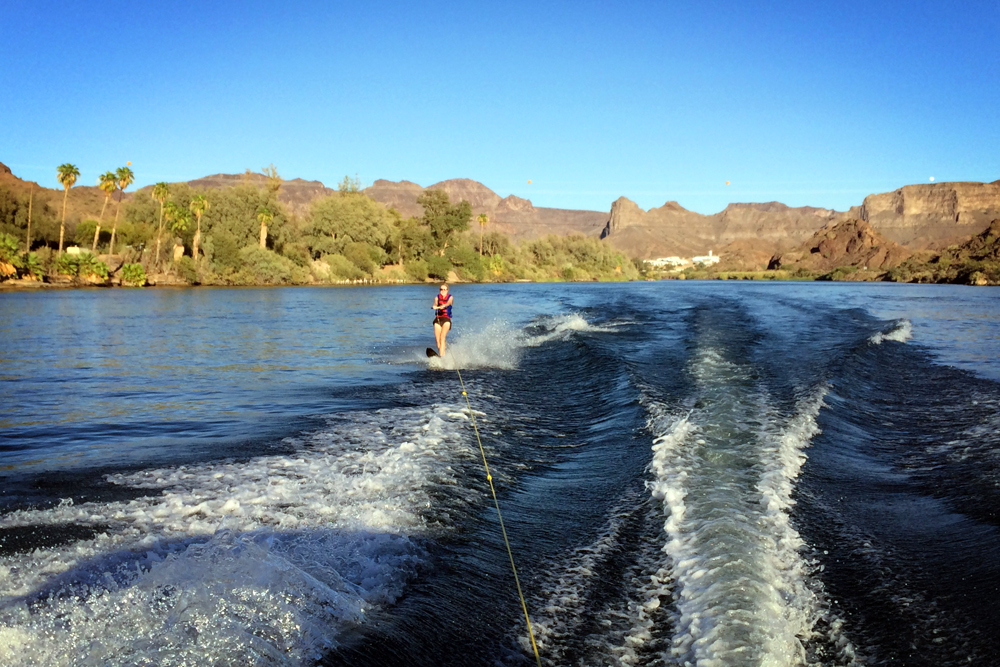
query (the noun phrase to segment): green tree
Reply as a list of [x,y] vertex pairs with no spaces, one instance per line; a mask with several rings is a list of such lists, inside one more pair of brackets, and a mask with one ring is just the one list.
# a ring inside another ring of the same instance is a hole
[[150,196],[159,203],[159,215],[158,228],[156,240],[155,263],[158,269],[161,264],[161,242],[163,233],[164,213],[164,205],[168,198],[170,193],[169,185],[165,182],[159,182],[154,185]]
[[482,213],[477,216],[477,220],[480,225],[481,229],[481,235],[479,247],[479,254],[481,258],[483,254],[483,240],[484,230],[486,225],[489,221],[489,217],[486,213]]
[[39,243],[51,244],[54,249],[58,242],[60,215],[59,209],[50,207],[46,189],[35,188],[33,183],[29,185],[29,192],[20,194],[0,183],[0,232],[4,232],[24,240],[25,246],[30,252],[30,246]]
[[34,189],[34,183],[32,181],[29,192],[29,201],[27,218],[26,239],[25,253],[30,253],[31,245],[31,219],[33,199]]
[[164,209],[165,218],[170,225],[171,231],[176,234],[181,233],[187,230],[190,219],[187,209],[179,206],[174,202],[166,202]]
[[318,200],[311,206],[308,222],[306,226],[306,241],[315,257],[324,254],[342,254],[347,242],[365,243],[376,248],[384,248],[392,238],[393,226],[396,217],[381,204],[362,194],[347,196],[338,194]]
[[398,213],[394,238],[394,246],[396,250],[399,264],[403,266],[406,259],[412,260],[419,259],[434,249],[435,245],[429,229],[422,222],[419,218],[411,217],[404,220],[398,218]]
[[481,242],[481,250],[492,257],[499,255],[505,255],[510,253],[512,246],[508,237],[500,232],[492,231],[490,235],[486,236]]
[[351,242],[345,245],[343,256],[351,262],[359,269],[367,274],[374,274],[378,267],[382,264],[385,259],[385,253],[381,248],[377,248],[367,243]]
[[164,216],[170,226],[170,229],[173,234],[181,234],[187,231],[190,225],[190,214],[187,208],[181,207],[172,201],[168,201],[164,207]]
[[285,236],[286,226],[289,217],[284,207],[272,192],[265,188],[242,185],[210,191],[211,207],[203,216],[203,232],[215,241],[225,236],[240,248],[259,247],[260,229],[260,222],[257,216],[266,207],[273,215],[273,219],[268,222],[268,237],[272,246],[279,250]]
[[92,253],[96,254],[100,231],[107,204],[117,188],[117,179],[114,172],[108,171],[98,177],[98,186],[105,194],[104,202],[98,223],[95,227],[92,249]]
[[481,257],[476,252],[472,244],[463,240],[458,242],[447,250],[446,256],[453,266],[457,268],[461,277],[467,280],[481,281],[485,273]]
[[453,268],[451,262],[445,257],[437,255],[431,255],[427,260],[427,270],[429,276],[438,280],[448,280],[448,274]]
[[341,195],[355,194],[360,192],[360,180],[356,174],[354,178],[352,178],[346,175],[338,185],[338,190]]
[[471,205],[465,200],[456,205],[452,205],[446,192],[439,190],[426,190],[416,200],[424,209],[424,214],[422,220],[429,228],[432,236],[435,241],[439,255],[443,256],[451,238],[454,234],[468,229],[472,215]]
[[308,278],[308,272],[295,265],[291,260],[269,250],[253,246],[248,246],[239,251],[242,268],[234,277],[234,281],[238,284],[281,284],[306,282]]
[[74,185],[80,174],[79,170],[75,165],[68,163],[64,163],[57,168],[57,179],[64,188],[64,199],[59,238],[58,253],[61,255],[63,251],[65,227],[65,222],[68,194],[69,189]]
[[209,203],[204,194],[198,194],[193,197],[189,205],[189,208],[196,218],[197,222],[197,227],[192,245],[192,256],[197,262],[198,254],[198,250],[201,234],[201,220],[203,215],[209,208]]
[[114,246],[117,230],[122,198],[126,189],[134,180],[134,172],[127,166],[118,168],[115,173],[116,183],[119,193],[115,219],[110,241],[109,250],[109,255],[114,255]]
[[17,269],[22,268],[23,264],[22,259],[18,252],[19,248],[18,240],[12,235],[0,232],[0,281],[17,276]]
[[266,178],[267,190],[276,198],[283,184],[283,179],[279,174],[274,164],[273,163],[266,167],[261,171]]
[[273,220],[274,216],[273,212],[269,209],[265,207],[258,212],[257,218],[260,223],[260,227],[259,248],[266,248],[267,234],[267,225]]

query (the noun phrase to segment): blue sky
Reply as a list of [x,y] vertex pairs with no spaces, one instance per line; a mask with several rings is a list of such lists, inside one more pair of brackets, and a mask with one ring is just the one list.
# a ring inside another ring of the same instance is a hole
[[714,213],[730,202],[767,201],[845,209],[872,193],[930,180],[1000,180],[1000,2],[992,1],[871,3],[845,0],[814,5],[798,2],[504,2],[484,8],[477,2],[325,2],[95,3],[5,0],[0,17],[0,160],[22,177],[56,188],[55,167],[66,161],[79,165],[82,184],[93,184],[99,173],[131,162],[139,185],[275,166],[284,177],[316,179],[333,186],[347,173],[367,184],[378,178],[430,184],[447,178],[472,177],[498,192],[529,198],[538,206],[607,210],[621,194],[648,208],[673,200],[702,213]]

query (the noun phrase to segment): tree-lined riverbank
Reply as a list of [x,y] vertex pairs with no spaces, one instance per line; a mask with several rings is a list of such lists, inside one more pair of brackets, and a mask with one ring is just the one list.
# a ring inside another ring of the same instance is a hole
[[[0,182],[0,286],[287,285],[410,283],[439,280],[470,282],[640,280],[645,279],[828,280],[1000,284],[1000,221],[965,243],[936,251],[910,252],[885,239],[861,221],[849,220],[822,228],[798,250],[773,257],[768,270],[734,270],[739,262],[669,271],[630,257],[607,241],[580,234],[558,235],[515,241],[496,229],[488,213],[475,214],[468,200],[453,201],[443,189],[424,189],[416,199],[422,214],[406,217],[360,190],[358,180],[345,177],[337,190],[293,208],[279,198],[284,182],[273,165],[256,174],[249,171],[236,185],[202,188],[162,182],[125,196],[135,176],[127,164],[98,178],[99,197],[69,197],[80,171],[69,162],[58,167],[57,178],[63,186],[61,210],[42,189],[14,190]],[[67,201],[76,199],[78,219],[67,218]],[[78,206],[100,212],[95,215],[81,214]]]
[[[262,188],[249,179],[233,187],[197,190],[185,184],[157,183],[147,196],[136,196],[123,203],[123,179],[109,179],[100,214],[83,220],[67,231],[61,221],[59,235],[74,239],[77,245],[64,252],[60,244],[53,245],[52,210],[41,207],[42,226],[36,222],[34,238],[30,226],[32,202],[5,191],[0,198],[9,204],[0,211],[0,278],[75,285],[150,284],[252,285],[422,282],[429,279],[483,282],[578,280],[626,280],[640,277],[636,263],[604,242],[585,236],[554,236],[518,243],[490,228],[488,215],[474,217],[468,201],[452,202],[443,191],[429,190],[420,197],[423,216],[406,218],[361,193],[357,181],[346,177],[335,194],[313,201],[305,215],[295,215],[277,198],[283,181],[272,165]],[[115,225],[109,231],[103,220],[108,201],[116,201]]]

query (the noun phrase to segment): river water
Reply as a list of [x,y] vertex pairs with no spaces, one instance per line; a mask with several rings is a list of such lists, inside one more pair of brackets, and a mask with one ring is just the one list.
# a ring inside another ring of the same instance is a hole
[[[474,416],[490,466],[543,665],[838,666],[842,665],[1000,665],[1000,307],[1000,292],[989,288],[865,284],[665,282],[624,284],[457,285],[449,359],[427,360],[435,286],[340,288],[89,290],[0,294],[0,665],[529,665],[535,662],[473,428]],[[456,367],[465,381],[473,413],[465,406]]]

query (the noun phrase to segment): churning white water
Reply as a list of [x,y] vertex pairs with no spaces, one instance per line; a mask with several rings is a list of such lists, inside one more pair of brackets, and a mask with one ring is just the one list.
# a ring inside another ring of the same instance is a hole
[[904,319],[895,323],[890,329],[873,334],[869,339],[871,343],[877,345],[887,340],[902,343],[906,342],[912,338],[912,323],[908,320]]
[[5,665],[88,665],[307,664],[338,643],[338,634],[364,621],[370,612],[397,599],[422,562],[421,537],[447,528],[447,519],[428,494],[441,485],[452,485],[462,461],[473,460],[460,435],[469,420],[459,406],[443,405],[430,408],[388,410],[331,419],[329,425],[308,437],[297,454],[111,475],[112,483],[148,490],[149,496],[121,502],[74,504],[67,500],[53,508],[16,511],[1,518],[0,527],[80,525],[100,528],[97,537],[0,558],[1,597],[9,601],[0,612],[0,662]]
[[810,567],[802,555],[803,543],[788,517],[794,481],[805,459],[804,449],[818,430],[815,420],[825,393],[821,387],[800,402],[797,413],[786,418],[768,406],[762,391],[754,385],[747,369],[722,357],[709,346],[697,353],[690,370],[697,384],[698,406],[683,413],[648,398],[646,402],[654,438],[651,492],[663,503],[665,546],[675,583],[675,631],[671,655],[679,664],[703,667],[745,665],[782,667],[806,664],[804,642],[811,638],[816,621],[825,611],[815,586],[809,583]]

